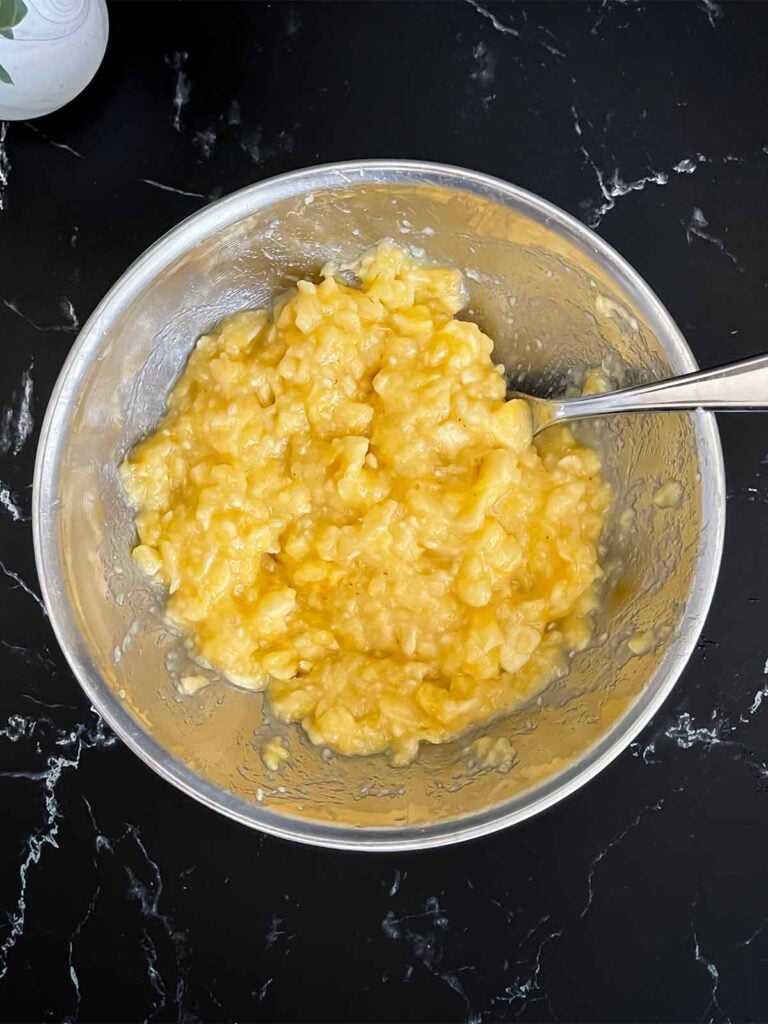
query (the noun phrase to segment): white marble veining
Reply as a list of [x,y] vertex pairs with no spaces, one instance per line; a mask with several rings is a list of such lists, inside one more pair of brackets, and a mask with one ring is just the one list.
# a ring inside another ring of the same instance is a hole
[[17,522],[25,521],[27,517],[20,505],[19,501],[10,489],[8,485],[0,481],[0,508],[9,515],[12,521]]
[[145,930],[142,935],[140,943],[146,958],[146,970],[150,985],[155,997],[151,1003],[151,1014],[155,1014],[166,1007],[168,1002],[168,992],[163,978],[158,968],[158,954],[157,949],[149,933]]
[[172,112],[171,121],[175,130],[180,133],[182,129],[182,117],[184,108],[189,100],[191,89],[191,85],[184,69],[189,54],[185,51],[176,51],[166,58],[166,64],[175,72],[174,83],[174,90],[172,102]]
[[0,726],[0,737],[14,743],[19,741],[23,737],[31,735],[34,730],[35,724],[34,720],[23,716],[19,714],[14,714],[9,716],[4,726]]
[[624,181],[615,167],[608,175],[600,168],[593,158],[584,141],[585,136],[580,117],[575,104],[570,104],[574,131],[579,140],[579,147],[587,164],[594,172],[603,201],[594,205],[587,215],[587,224],[594,229],[599,227],[605,215],[616,207],[616,200],[632,193],[642,191],[648,184],[666,185],[670,177],[665,171],[652,171],[640,178],[629,182]]
[[275,914],[271,915],[270,925],[266,933],[264,947],[265,952],[277,943],[281,939],[285,939],[287,942],[294,937],[281,927],[283,923],[283,918]]
[[27,893],[30,870],[39,863],[46,845],[56,848],[59,829],[60,812],[56,797],[56,787],[63,771],[69,768],[76,768],[79,763],[79,750],[75,757],[53,756],[48,759],[48,770],[40,775],[28,775],[29,779],[42,781],[44,788],[45,819],[42,828],[28,839],[26,853],[19,868],[19,892],[16,908],[9,913],[9,932],[0,945],[0,980],[7,973],[9,955],[24,931],[27,907]]
[[[726,153],[721,156],[708,156],[700,152],[682,158],[669,169],[649,169],[645,175],[630,181],[625,180],[617,167],[615,157],[611,171],[604,170],[594,158],[587,144],[585,132],[581,117],[575,103],[571,103],[570,108],[574,131],[585,162],[595,174],[602,201],[587,204],[586,223],[593,229],[599,228],[605,215],[615,209],[617,200],[636,192],[641,192],[649,185],[663,186],[668,184],[672,174],[691,175],[703,165],[725,166],[731,164],[743,164],[746,160],[759,158],[764,153],[764,149],[744,155]],[[740,272],[744,272],[738,260],[725,246],[723,241],[705,230],[709,225],[701,210],[695,206],[689,221],[685,226],[688,244],[695,236],[716,246],[737,268]]]
[[217,135],[213,127],[210,126],[194,133],[193,143],[198,147],[204,157],[209,158],[212,154],[217,142]]
[[723,15],[722,7],[714,0],[701,0],[701,4],[712,28],[716,27],[718,21]]
[[496,95],[492,88],[496,77],[496,56],[483,41],[479,41],[473,48],[472,53],[474,67],[469,76],[470,81],[475,84],[479,93],[479,102],[486,112]]
[[0,121],[0,211],[4,210],[6,206],[6,199],[9,176],[11,166],[7,151],[6,143],[8,124],[6,121]]
[[[99,826],[89,800],[84,795],[83,800],[93,831],[93,863],[95,883],[84,913],[74,928],[68,949],[68,968],[75,1001],[75,1014],[80,1005],[83,988],[77,968],[79,938],[91,918],[102,895],[101,876],[101,862],[105,857],[118,866],[126,880],[125,897],[138,913],[141,924],[139,946],[143,954],[149,1005],[146,1020],[173,1009],[172,1015],[180,1020],[189,1018],[185,1009],[186,987],[187,983],[184,962],[186,952],[185,935],[176,927],[173,917],[162,909],[164,886],[159,866],[149,853],[140,831],[134,824],[126,823],[118,835],[109,838]],[[102,740],[91,746],[112,746],[116,739],[101,729]]]
[[641,809],[635,817],[608,842],[595,856],[590,862],[587,877],[587,899],[579,915],[582,920],[591,909],[594,899],[595,874],[599,865],[610,852],[616,848],[627,835],[639,825],[648,814],[660,811],[665,805],[666,797],[661,797],[656,802]]
[[159,182],[152,179],[142,178],[142,182],[160,190],[188,197],[205,198],[203,194],[198,192],[182,189]]
[[513,1017],[517,1018],[532,1005],[539,1002],[544,1002],[553,1020],[558,1020],[549,995],[541,982],[542,960],[545,948],[563,936],[563,929],[551,927],[542,934],[539,931],[543,925],[550,923],[551,917],[547,914],[542,917],[529,931],[523,940],[523,945],[536,936],[533,955],[527,961],[517,961],[518,972],[514,981],[505,986],[503,995],[496,996],[494,1001],[514,1005]]
[[11,580],[20,588],[32,598],[42,611],[47,619],[47,611],[41,597],[24,581],[18,573],[6,566],[4,562],[0,561],[0,572],[7,578]]
[[[749,717],[755,715],[759,710],[765,699],[768,698],[768,680],[766,680],[755,693],[748,712]],[[763,669],[763,675],[768,677],[768,658]]]
[[[720,972],[715,963],[703,955],[695,927],[692,923],[691,927],[694,947],[694,955],[696,962],[704,968],[711,982],[711,987],[709,993],[709,1001],[702,1014],[700,1019],[718,1020],[726,1024],[730,1024],[730,1020],[723,1010],[718,998],[720,982]],[[712,1017],[713,1012],[718,1016]]]
[[29,121],[24,121],[24,126],[41,138],[47,143],[54,147],[66,152],[80,159],[84,159],[83,154],[68,144],[56,141],[43,132],[38,126]]
[[21,310],[15,301],[5,298],[0,298],[0,302],[3,306],[36,330],[42,332],[55,332],[74,333],[79,330],[80,325],[72,303],[68,298],[63,297],[59,304],[61,312],[66,319],[65,323],[40,324]]
[[[642,10],[642,0],[601,0],[598,16],[590,31],[591,35],[598,35],[598,29],[602,26],[608,12],[612,9],[633,5]],[[686,3],[689,8],[703,11],[711,27],[715,28],[723,15],[722,7],[714,0],[699,0],[698,4]]]
[[[81,993],[80,982],[75,963],[75,955],[76,945],[83,929],[88,923],[92,916],[101,891],[101,887],[98,882],[88,902],[85,913],[76,924],[73,930],[68,944],[67,957],[67,964],[69,976],[74,990],[75,997],[74,1016],[78,1015],[81,1002]],[[90,805],[84,796],[84,801],[90,810]]]
[[[464,0],[468,4],[490,23],[495,31],[503,35],[515,37],[527,42],[530,36],[534,44],[542,48],[550,54],[559,58],[565,58],[566,54],[549,40],[555,38],[551,31],[541,26],[535,26],[535,32],[531,33],[527,29],[523,32],[509,24],[500,20],[493,12],[475,0]],[[528,19],[527,14],[523,11],[523,19],[527,26]]]
[[699,724],[689,711],[682,711],[668,724],[660,728],[651,741],[645,744],[636,742],[631,745],[632,753],[648,765],[659,765],[663,762],[664,748],[670,746],[685,751],[696,749],[706,753],[723,751],[752,772],[761,781],[768,780],[768,763],[756,756],[753,750],[740,736],[741,729],[759,712],[764,700],[768,695],[768,684],[763,684],[754,694],[749,705],[739,714],[731,715],[716,708],[712,710],[707,724]]
[[744,272],[736,256],[728,250],[723,240],[708,232],[709,222],[699,207],[694,207],[686,228],[686,239],[689,245],[697,238],[712,244],[732,262],[739,272]]
[[[24,779],[42,783],[44,813],[42,826],[27,839],[25,852],[20,863],[18,894],[15,907],[7,913],[9,925],[5,938],[0,943],[0,981],[7,972],[12,951],[24,933],[27,913],[28,890],[33,869],[39,865],[46,848],[58,849],[58,838],[62,816],[57,796],[57,787],[64,772],[78,769],[84,749],[112,746],[115,738],[106,733],[98,716],[94,725],[82,725],[70,732],[59,732],[53,744],[67,753],[52,753],[47,757],[45,769],[38,771],[0,771],[0,777]],[[14,742],[34,731],[35,725],[24,721],[18,716],[11,716],[0,735]]]
[[437,896],[431,896],[426,899],[423,910],[401,915],[392,910],[387,911],[381,923],[382,932],[390,939],[404,941],[416,963],[410,964],[411,972],[406,971],[405,981],[410,979],[414,965],[418,966],[445,984],[458,995],[464,1005],[466,1024],[479,1024],[480,1016],[472,1007],[464,986],[458,976],[460,969],[444,970],[444,953],[441,936],[449,929],[449,919],[443,909]]
[[691,174],[695,172],[697,168],[697,164],[705,161],[706,158],[699,153],[696,158],[685,158],[673,167],[673,169],[676,173],[683,174]]
[[466,0],[467,3],[492,24],[494,29],[502,34],[520,38],[520,33],[517,29],[503,23],[490,11],[475,0]]
[[19,385],[12,394],[11,398],[0,410],[0,454],[15,457],[19,455],[27,442],[34,427],[32,408],[34,381],[33,380],[34,360],[31,360],[29,365],[22,374]]
[[[158,1010],[164,1008],[168,1002],[169,992],[173,992],[173,1000],[178,1010],[179,1017],[183,1018],[183,1007],[186,982],[182,965],[184,946],[184,936],[176,928],[172,917],[161,910],[160,903],[163,892],[163,883],[159,865],[150,857],[139,831],[135,826],[128,824],[121,841],[131,838],[140,855],[139,863],[150,872],[145,881],[127,863],[124,868],[129,881],[128,896],[136,901],[147,924],[143,934],[146,938],[143,948],[147,959],[147,974],[151,988],[161,1000]],[[148,931],[150,925],[160,932],[172,949],[176,976],[173,985],[165,980],[158,971],[157,951]]]

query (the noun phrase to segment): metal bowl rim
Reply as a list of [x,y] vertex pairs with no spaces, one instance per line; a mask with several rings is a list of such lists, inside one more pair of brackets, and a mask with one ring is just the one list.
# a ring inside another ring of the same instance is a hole
[[697,411],[693,416],[702,476],[702,535],[684,621],[643,692],[601,739],[563,769],[534,788],[510,800],[463,817],[427,825],[367,828],[328,824],[285,815],[235,796],[203,779],[175,759],[140,726],[101,675],[84,647],[69,603],[53,600],[54,590],[65,591],[57,530],[49,528],[45,510],[54,507],[60,449],[77,390],[117,312],[131,302],[148,283],[194,243],[281,198],[332,188],[377,184],[451,186],[514,207],[578,243],[630,292],[644,315],[649,317],[676,372],[691,372],[698,367],[684,338],[662,303],[636,271],[607,243],[571,215],[536,195],[492,176],[455,166],[410,160],[361,160],[307,167],[248,186],[200,210],[169,231],[137,258],[106,294],[81,329],[53,388],[41,429],[34,468],[32,522],[36,566],[51,625],[67,661],[94,708],[134,753],[159,775],[206,806],[244,824],[275,836],[318,846],[350,850],[397,851],[442,846],[489,834],[544,811],[580,788],[619,755],[645,727],[674,687],[698,640],[713,597],[722,555],[725,524],[725,482],[721,445],[714,414]]

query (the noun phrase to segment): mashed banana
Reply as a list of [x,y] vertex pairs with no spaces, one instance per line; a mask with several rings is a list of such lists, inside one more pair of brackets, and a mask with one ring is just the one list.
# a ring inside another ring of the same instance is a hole
[[567,427],[554,427],[532,442],[527,407],[521,401],[505,401],[503,370],[491,361],[493,342],[474,324],[453,319],[463,304],[462,276],[455,270],[421,265],[395,244],[381,243],[356,265],[360,287],[347,287],[326,270],[319,286],[304,280],[270,310],[237,313],[198,341],[157,431],[133,450],[121,468],[125,487],[138,509],[136,561],[169,588],[168,616],[190,631],[203,658],[239,685],[265,691],[276,716],[302,723],[312,741],[348,755],[388,751],[395,764],[412,760],[421,742],[441,743],[517,705],[567,669],[567,654],[588,644],[599,569],[598,543],[610,497],[596,452],[577,444]]

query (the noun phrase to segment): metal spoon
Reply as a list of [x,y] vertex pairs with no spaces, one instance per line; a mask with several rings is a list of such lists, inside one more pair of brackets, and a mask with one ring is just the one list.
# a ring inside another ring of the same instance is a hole
[[529,404],[534,435],[554,424],[590,417],[630,412],[665,411],[703,408],[742,411],[768,408],[768,355],[761,355],[737,363],[610,392],[579,397],[549,400],[518,392],[511,392],[507,397],[525,399]]

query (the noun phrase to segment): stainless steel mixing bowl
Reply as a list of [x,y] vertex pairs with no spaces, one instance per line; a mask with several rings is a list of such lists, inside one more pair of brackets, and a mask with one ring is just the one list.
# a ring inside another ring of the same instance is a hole
[[[617,511],[605,537],[609,582],[593,648],[574,657],[570,673],[535,701],[484,731],[510,740],[516,758],[498,770],[473,764],[466,741],[424,749],[416,764],[392,769],[383,758],[329,758],[309,744],[298,727],[280,727],[291,745],[292,761],[275,778],[263,765],[258,749],[269,727],[262,697],[216,680],[192,698],[178,695],[177,678],[201,671],[183,640],[162,618],[163,594],[132,562],[133,522],[115,471],[128,449],[158,423],[166,398],[196,338],[233,310],[262,305],[300,275],[314,274],[328,258],[351,259],[381,238],[392,237],[466,272],[471,315],[497,342],[496,352],[522,387],[561,389],[579,368],[601,365],[620,383],[694,370],[695,363],[680,332],[646,284],[610,247],[567,214],[519,188],[467,170],[405,161],[371,161],[310,168],[251,186],[202,210],[158,241],[119,280],[83,327],[55,387],[41,432],[34,482],[34,537],[40,581],[56,635],[88,698],[122,739],[159,774],[210,807],[265,832],[320,845],[377,850],[435,846],[495,831],[554,804],[600,771],[634,738],[668,695],[693,649],[710,603],[721,557],[725,497],[721,452],[714,418],[706,413],[619,417],[604,424],[598,439],[618,495]],[[653,495],[670,479],[684,488],[680,508],[660,508]]]

